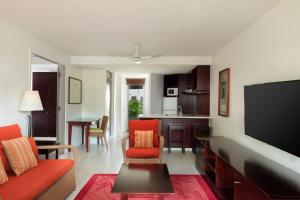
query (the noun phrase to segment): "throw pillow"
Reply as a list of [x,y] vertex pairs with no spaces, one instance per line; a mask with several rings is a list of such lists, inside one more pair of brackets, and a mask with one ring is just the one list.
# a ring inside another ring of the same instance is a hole
[[137,148],[153,148],[153,130],[135,130],[134,135],[134,147]]
[[5,141],[1,141],[4,148],[6,155],[8,158],[11,168],[17,176],[21,174],[27,170],[32,168],[37,165],[37,160],[35,156],[28,140],[24,137],[20,137],[20,138]]
[[2,162],[2,160],[0,157],[0,185],[1,185],[8,181],[8,179],[7,175],[5,171],[5,169]]

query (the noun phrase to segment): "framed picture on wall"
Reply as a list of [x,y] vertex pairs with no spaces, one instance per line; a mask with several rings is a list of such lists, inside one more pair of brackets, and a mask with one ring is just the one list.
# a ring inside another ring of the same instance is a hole
[[230,86],[230,69],[228,68],[225,69],[219,72],[219,76],[218,99],[218,114],[221,116],[229,117],[229,104]]
[[82,102],[82,81],[78,79],[71,77],[69,77],[69,84],[68,99],[68,103],[71,104],[81,104]]

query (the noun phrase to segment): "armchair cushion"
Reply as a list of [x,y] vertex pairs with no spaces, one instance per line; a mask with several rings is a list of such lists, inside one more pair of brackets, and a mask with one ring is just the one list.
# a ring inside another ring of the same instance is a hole
[[155,147],[153,148],[129,148],[126,152],[126,157],[131,158],[158,158],[160,153],[160,148]]
[[153,131],[151,130],[145,131],[135,130],[134,145],[135,148],[153,148]]
[[90,128],[89,131],[91,133],[95,132],[97,133],[101,132],[99,133],[103,133],[103,129],[99,128]]
[[129,120],[129,145],[130,147],[134,147],[134,136],[135,130],[153,130],[153,146],[155,147],[159,147],[159,129],[160,121],[158,120]]

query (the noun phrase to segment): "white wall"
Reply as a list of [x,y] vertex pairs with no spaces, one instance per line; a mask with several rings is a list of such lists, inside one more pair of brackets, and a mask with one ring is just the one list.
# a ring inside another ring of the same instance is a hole
[[69,56],[59,50],[52,47],[35,37],[0,19],[0,92],[0,126],[17,123],[21,126],[22,133],[26,136],[27,134],[27,119],[26,117],[27,113],[18,112],[20,102],[24,91],[30,88],[30,63],[31,53],[37,54],[61,64],[69,66]]
[[151,114],[160,114],[162,113],[163,105],[162,107],[163,99],[163,92],[164,80],[164,76],[159,74],[150,74],[150,92],[151,110]]
[[[97,69],[82,69],[82,77],[83,91],[82,96],[83,94],[82,111],[82,117],[91,118],[98,118],[103,116],[106,112],[106,101],[105,103],[106,97],[106,72],[105,70]],[[90,143],[96,143],[96,138],[90,138]]]
[[[211,113],[213,117],[213,134],[229,137],[274,160],[300,173],[300,159],[297,157],[282,151],[276,148],[246,136],[244,132],[244,94],[243,89],[244,85],[267,82],[299,79],[300,75],[300,11],[299,13],[300,4],[300,0],[285,0],[275,7],[264,16],[253,24],[245,31],[222,49],[215,54],[213,58],[213,64],[211,76],[211,93]],[[219,71],[230,66],[231,72],[230,117],[221,117],[217,115],[218,75]]]
[[82,71],[83,89],[83,99],[82,116],[85,117],[101,117],[105,114],[106,104],[105,99],[106,101],[106,72],[105,70],[97,69],[83,69]]
[[[71,120],[82,117],[82,104],[68,104],[68,90],[69,92],[68,86],[68,82],[69,76],[82,80],[82,70],[78,68],[72,67],[67,67],[66,69],[66,73],[65,77],[66,81],[65,87],[66,95],[65,99],[66,107],[66,121]],[[77,146],[81,144],[81,127],[76,127],[78,126],[72,128],[72,139],[71,144]],[[68,142],[68,137],[65,137],[66,143]],[[66,133],[68,133],[68,128],[66,125]]]
[[113,133],[113,137],[121,137],[121,122],[122,116],[121,118],[122,106],[122,97],[123,99],[122,92],[122,75],[117,73],[114,73],[113,76],[114,83],[113,84],[113,94],[114,98],[113,107],[114,108],[113,111],[114,120],[113,127],[114,132]]

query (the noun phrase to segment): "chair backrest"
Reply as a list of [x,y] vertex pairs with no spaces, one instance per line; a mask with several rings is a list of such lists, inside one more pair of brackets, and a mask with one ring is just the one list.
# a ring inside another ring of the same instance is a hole
[[106,132],[109,120],[109,117],[105,115],[104,115],[102,119],[100,127],[103,131],[105,134]]
[[153,146],[155,147],[159,147],[160,126],[160,120],[156,120],[130,120],[128,121],[129,133],[129,146],[132,147],[134,146],[134,134],[135,130],[153,130],[154,135],[153,136]]

